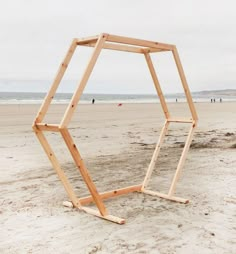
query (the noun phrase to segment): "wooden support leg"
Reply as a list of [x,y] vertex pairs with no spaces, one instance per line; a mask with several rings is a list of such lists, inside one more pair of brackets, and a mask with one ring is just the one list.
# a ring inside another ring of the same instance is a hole
[[146,189],[147,185],[152,173],[157,157],[159,153],[161,144],[168,129],[168,126],[169,122],[167,121],[164,126],[160,135],[160,137],[155,150],[144,181],[142,187],[141,192],[151,195],[177,202],[183,203],[187,203],[190,201],[187,199],[181,198],[173,196],[175,191],[176,185],[183,167],[193,136],[195,125],[194,121],[193,123],[188,134],[188,136],[182,153],[179,162],[173,179],[168,194],[161,193]]
[[185,75],[180,59],[178,52],[176,47],[175,46],[172,50],[172,52],[177,68],[181,81],[186,97],[188,104],[193,120],[197,121],[198,119],[197,113],[194,105],[190,91],[188,85]]
[[[74,207],[78,208],[78,209],[87,213],[112,222],[120,224],[124,224],[125,220],[122,218],[106,214],[106,210],[98,211],[95,210],[88,207],[84,207],[76,196],[71,185],[70,184],[64,172],[61,168],[59,163],[51,147],[45,137],[42,131],[38,130],[36,126],[33,126],[33,130],[34,130],[44,150],[52,164],[52,165],[63,185]],[[93,197],[97,194],[94,195],[94,191],[93,193],[91,192],[94,201],[97,205],[97,199]],[[84,177],[86,177],[87,180],[89,177],[89,175],[88,175]],[[103,212],[104,214],[101,213]]]
[[176,172],[173,179],[171,186],[169,190],[168,195],[170,197],[174,194],[176,186],[178,180],[182,169],[185,161],[186,159],[187,153],[189,149],[193,136],[194,132],[195,124],[193,124],[190,129],[184,148],[182,153],[177,167]]
[[144,55],[150,72],[156,89],[158,96],[160,100],[161,105],[166,118],[170,118],[170,114],[168,110],[167,104],[166,103],[165,98],[162,92],[161,86],[160,86],[158,78],[156,73],[155,70],[154,66],[152,62],[150,54],[146,53]]
[[46,139],[42,131],[39,131],[36,127],[32,127],[35,132],[40,142],[52,165],[55,170],[65,189],[74,206],[75,207],[80,208],[82,207],[72,188],[72,186],[70,185],[68,180],[64,173],[64,172],[61,168],[59,163],[52,149]]
[[58,87],[63,77],[68,65],[69,64],[72,57],[77,46],[77,41],[78,40],[74,39],[64,59],[59,68],[53,83],[41,106],[35,120],[36,123],[40,123],[43,119],[48,109],[50,104],[52,101]]
[[164,140],[164,138],[168,130],[169,122],[166,121],[161,131],[161,133],[155,149],[150,163],[144,180],[142,186],[142,192],[147,186],[151,176],[157,159],[160,151],[161,146]]
[[93,181],[92,180],[86,167],[75,144],[74,143],[72,138],[69,132],[66,128],[62,128],[64,129],[60,129],[60,131],[65,142],[82,176],[94,200],[94,201],[98,208],[101,214],[101,216],[105,216],[107,215],[107,211],[104,204],[103,203],[102,199],[99,194]]

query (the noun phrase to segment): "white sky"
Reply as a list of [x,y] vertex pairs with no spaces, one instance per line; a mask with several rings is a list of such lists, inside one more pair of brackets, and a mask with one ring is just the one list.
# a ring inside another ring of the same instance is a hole
[[[178,1],[140,0],[121,0],[117,1],[107,0],[91,1],[69,0],[0,0],[0,91],[46,91],[54,77],[72,39],[99,34],[103,32],[120,35],[175,44],[178,48],[191,91],[236,88],[236,1],[202,0],[197,1],[185,0]],[[150,93],[154,92],[144,59],[142,55],[103,51],[87,88],[86,92],[143,93]],[[171,54],[159,53],[153,57],[161,83],[167,92],[181,92],[180,82],[177,78],[175,67],[171,58]],[[73,58],[72,64],[66,75],[65,80],[79,80],[92,49],[81,48]],[[5,82],[7,80],[47,80],[47,82],[37,83],[21,82],[20,84]],[[70,92],[73,85],[67,84],[61,91]]]

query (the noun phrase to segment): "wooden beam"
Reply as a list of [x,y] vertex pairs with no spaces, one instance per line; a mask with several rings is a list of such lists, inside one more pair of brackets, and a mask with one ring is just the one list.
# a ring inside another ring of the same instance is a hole
[[143,182],[142,187],[142,191],[146,188],[150,180],[153,170],[159,154],[160,153],[160,149],[162,144],[164,140],[164,138],[168,130],[169,123],[166,121],[161,131],[160,136],[155,149],[150,163]]
[[[112,43],[104,43],[103,48],[104,49],[108,49],[112,50],[128,52],[135,53],[143,53],[143,49],[139,47],[129,46],[120,44]],[[97,44],[95,43],[87,43],[89,44],[84,44],[80,46],[94,47]]]
[[40,123],[36,123],[35,126],[38,130],[44,131],[59,132],[59,125],[54,124]]
[[108,214],[104,204],[103,205],[102,199],[98,192],[94,183],[85,165],[77,148],[73,141],[72,136],[71,138],[70,134],[66,128],[62,129],[60,129],[61,134],[70,152],[75,163],[83,178],[83,179],[87,186],[92,196],[94,201],[98,208],[102,216],[104,216]]
[[180,59],[178,52],[176,47],[174,47],[172,51],[173,56],[176,64],[177,68],[182,84],[187,100],[193,120],[197,121],[198,119],[198,118],[194,104],[192,98],[187,82],[182,65]]
[[148,48],[142,48],[143,53],[150,53],[161,52],[165,52],[170,50],[164,49],[152,48],[148,47],[150,48],[146,47]]
[[172,181],[171,186],[168,193],[168,196],[173,196],[173,195],[175,191],[177,182],[180,176],[180,174],[181,172],[186,159],[187,153],[189,149],[193,136],[195,127],[195,124],[193,124],[190,129],[188,134],[186,142],[179,161],[178,164],[174,177]]
[[[103,49],[107,49],[119,51],[134,53],[142,53],[142,54],[146,53],[163,52],[167,51],[168,50],[153,48],[148,48],[131,46],[118,43],[106,43],[108,42],[104,43]],[[88,43],[86,44],[82,44],[79,46],[95,47],[96,43]]]
[[143,53],[142,49],[138,47],[124,45],[120,44],[110,43],[105,43],[103,47],[103,48],[108,49],[120,51],[122,51],[134,53]]
[[69,63],[72,57],[77,46],[76,43],[77,40],[75,38],[72,42],[70,47],[64,59],[59,68],[55,78],[51,87],[42,104],[37,114],[36,118],[34,122],[37,123],[41,123],[44,118],[47,111],[53,99],[57,89],[63,77]]
[[170,196],[166,194],[162,193],[149,190],[147,190],[145,189],[141,191],[144,193],[150,195],[159,197],[165,199],[172,201],[187,204],[185,203],[189,203],[189,200],[187,199],[185,199],[173,196]]
[[177,118],[171,118],[173,117],[167,119],[168,122],[185,123],[192,123],[195,121],[191,119]]
[[107,40],[107,41],[119,43],[133,45],[145,47],[156,48],[158,49],[171,50],[173,49],[174,45],[157,42],[149,41],[145,40],[137,39],[126,37],[114,35],[110,35],[109,33]]
[[82,207],[78,209],[81,210],[87,213],[98,217],[115,223],[120,224],[125,224],[125,219],[124,219],[114,216],[108,214],[106,215],[101,215],[100,212],[95,210],[88,207],[86,207],[82,206]]
[[170,118],[170,113],[169,113],[167,105],[160,86],[159,81],[156,74],[151,58],[149,54],[147,53],[144,54],[144,55],[148,66],[154,83],[157,93],[159,97],[162,108],[166,118]]
[[[110,198],[115,197],[126,194],[133,192],[137,192],[141,190],[142,185],[137,185],[135,186],[131,186],[124,188],[110,191],[106,192],[100,193],[100,196],[102,200]],[[94,201],[91,195],[87,197],[83,197],[79,199],[80,203],[83,205],[88,204]]]
[[67,108],[64,116],[61,122],[59,127],[62,128],[66,127],[69,123],[74,112],[77,106],[84,89],[95,64],[103,46],[105,41],[106,41],[106,37],[107,36],[103,35],[101,36],[100,36],[97,42],[90,60],[79,84]]
[[33,129],[46,154],[48,157],[53,167],[62,183],[70,199],[74,206],[75,207],[80,208],[81,206],[81,205],[72,188],[67,178],[58,161],[53,151],[45,137],[44,134],[35,127],[33,127]]
[[95,35],[97,36],[94,36],[82,38],[77,39],[76,42],[77,45],[81,45],[89,43],[92,43],[97,41],[99,37],[99,35]]

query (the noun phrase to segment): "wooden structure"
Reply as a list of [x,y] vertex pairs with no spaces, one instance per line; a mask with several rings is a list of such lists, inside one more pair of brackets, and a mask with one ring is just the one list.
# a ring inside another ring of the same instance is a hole
[[[174,196],[177,181],[179,177],[185,161],[187,153],[189,149],[198,118],[189,89],[176,47],[173,45],[150,41],[130,38],[107,34],[102,34],[97,36],[79,39],[74,39],[63,61],[60,66],[54,81],[39,111],[33,124],[33,129],[60,179],[74,207],[91,214],[116,223],[121,224],[125,223],[124,219],[110,215],[105,206],[103,200],[132,192],[140,192],[178,202],[187,203],[187,199]],[[140,185],[132,186],[103,193],[99,193],[87,169],[85,164],[80,155],[79,151],[72,138],[67,127],[71,119],[85,87],[90,75],[102,49],[106,49],[130,52],[143,55],[147,63],[166,119],[163,127],[144,180]],[[168,193],[166,194],[153,191],[147,188],[162,144],[170,123],[185,123],[190,125],[188,136],[173,179]],[[191,114],[191,119],[177,119],[171,117],[156,74],[150,55],[152,53],[162,52],[163,51],[171,51],[173,55],[188,103]],[[93,53],[84,73],[60,123],[61,124],[49,124],[42,122],[45,116],[68,65],[77,46],[83,46],[94,47]],[[76,196],[68,180],[55,155],[44,134],[45,131],[55,132],[59,132],[62,136],[83,179],[86,184],[91,196],[80,198]],[[84,205],[92,202],[96,203],[98,211],[85,206]]]

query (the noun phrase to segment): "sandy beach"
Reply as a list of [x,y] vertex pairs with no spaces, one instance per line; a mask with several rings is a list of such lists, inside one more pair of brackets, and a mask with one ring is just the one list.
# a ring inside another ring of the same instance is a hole
[[[198,253],[204,254],[213,253],[225,254],[236,253],[236,102],[223,103],[197,103],[196,106],[199,117],[199,123],[180,179],[177,185],[176,196],[190,199],[190,204],[181,204],[138,193],[134,193],[105,201],[110,213],[126,219],[126,224],[118,225],[61,205],[68,198],[64,189],[31,128],[32,123],[40,105],[0,105],[1,126],[0,131],[0,167],[1,171],[0,184],[0,253],[129,253],[173,254]],[[92,176],[97,187],[100,192],[112,189],[138,184],[142,182],[164,122],[164,117],[159,104],[123,104],[120,108],[115,104],[79,105],[70,126],[70,131]],[[188,130],[188,124],[172,124],[153,174],[150,186],[154,190],[166,192],[170,185]],[[79,197],[86,196],[88,192],[59,133],[46,133],[50,143],[54,147],[61,164]],[[65,105],[53,105],[45,121],[49,123],[58,123],[65,109]],[[173,103],[169,105],[172,116],[189,116],[186,103]]]

